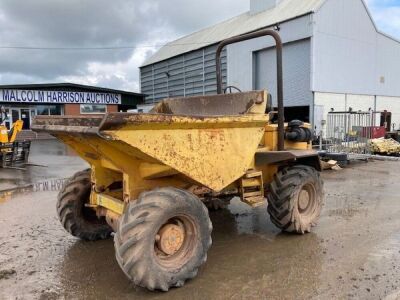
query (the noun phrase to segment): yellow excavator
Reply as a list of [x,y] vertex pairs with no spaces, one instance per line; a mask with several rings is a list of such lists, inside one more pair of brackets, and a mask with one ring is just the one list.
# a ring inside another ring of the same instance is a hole
[[23,121],[19,120],[15,121],[11,129],[9,131],[5,125],[5,123],[8,118],[7,114],[4,107],[0,107],[0,168],[12,168],[18,166],[23,165],[27,163],[30,149],[30,141],[17,141],[17,134],[23,130]]

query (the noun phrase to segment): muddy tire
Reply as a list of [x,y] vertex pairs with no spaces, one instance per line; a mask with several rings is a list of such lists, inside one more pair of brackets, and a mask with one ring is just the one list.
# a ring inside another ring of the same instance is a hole
[[194,278],[197,274],[199,267],[206,262],[208,250],[212,243],[211,236],[212,226],[206,206],[195,196],[189,192],[173,188],[163,188],[142,193],[137,201],[130,203],[120,221],[114,240],[117,261],[125,274],[136,285],[152,290],[168,291],[172,287],[182,287],[186,280]]
[[320,177],[320,173],[313,168],[308,166],[299,165],[286,168],[280,171],[275,175],[274,180],[269,186],[268,201],[268,211],[272,222],[280,229],[287,232],[303,234],[311,231],[311,227],[315,226],[321,211],[323,199],[323,183]]
[[84,206],[87,202],[88,204],[91,191],[91,174],[90,169],[77,173],[67,181],[63,188],[58,195],[57,208],[57,212],[61,223],[67,232],[74,236],[83,240],[92,241],[109,238],[113,230],[111,228],[104,219],[98,219],[94,210],[93,210]]

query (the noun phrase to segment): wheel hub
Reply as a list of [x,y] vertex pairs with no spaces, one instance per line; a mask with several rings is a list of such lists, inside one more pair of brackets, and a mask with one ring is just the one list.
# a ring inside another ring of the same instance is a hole
[[302,189],[300,192],[299,197],[298,206],[300,210],[301,211],[305,211],[309,205],[310,200],[310,196],[309,192],[305,189]]
[[157,246],[164,254],[168,255],[172,255],[179,251],[183,244],[185,236],[184,227],[174,224],[166,224],[161,228],[156,237]]

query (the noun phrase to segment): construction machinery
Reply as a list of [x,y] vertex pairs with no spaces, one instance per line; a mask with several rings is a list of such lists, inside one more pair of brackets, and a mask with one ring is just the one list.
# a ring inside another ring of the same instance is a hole
[[[150,113],[109,113],[104,116],[80,117],[54,116],[36,117],[32,128],[37,131],[50,133],[74,149],[92,167],[73,176],[58,196],[57,209],[61,223],[68,232],[79,238],[90,241],[107,238],[114,232],[114,240],[117,262],[130,280],[137,285],[152,290],[166,291],[173,287],[180,287],[189,279],[195,277],[200,266],[206,262],[207,254],[212,242],[211,238],[212,226],[208,212],[203,202],[238,197],[244,202],[252,206],[264,204],[267,196],[269,214],[272,222],[283,231],[301,234],[309,232],[319,217],[323,199],[323,185],[320,175],[321,165],[317,153],[311,150],[311,135],[310,126],[299,121],[284,123],[282,72],[282,45],[280,37],[275,31],[264,30],[224,41],[219,46],[216,54],[218,95],[168,99],[157,104]],[[220,54],[226,45],[267,35],[276,40],[278,87],[278,112],[273,111],[270,95],[265,91],[257,91],[223,94]]]
[[29,141],[16,141],[18,133],[22,131],[23,127],[23,120],[17,120],[9,131],[5,125],[5,120],[7,119],[7,115],[4,108],[2,106],[0,114],[0,168],[11,168],[22,165],[26,164],[28,160],[30,149],[30,145],[31,145]]

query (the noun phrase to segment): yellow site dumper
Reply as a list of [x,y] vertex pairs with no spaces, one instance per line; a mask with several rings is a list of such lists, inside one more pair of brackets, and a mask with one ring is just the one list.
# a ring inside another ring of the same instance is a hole
[[[32,126],[34,130],[48,132],[70,146],[91,165],[91,169],[80,172],[71,178],[59,195],[57,209],[61,223],[69,233],[84,240],[95,240],[107,238],[115,231],[114,240],[117,261],[127,277],[137,285],[153,290],[167,290],[172,287],[180,287],[187,280],[196,276],[199,267],[206,262],[207,254],[212,242],[211,237],[212,226],[205,203],[237,197],[251,206],[258,206],[268,200],[268,210],[272,222],[283,231],[302,234],[309,232],[319,217],[323,199],[323,185],[319,173],[321,166],[317,154],[311,150],[311,135],[310,126],[299,121],[284,123],[282,81],[282,44],[277,33],[268,29],[222,42],[217,52],[218,95],[169,99],[159,102],[149,114],[111,113],[104,116],[83,117],[53,116],[37,117]],[[269,93],[265,91],[257,91],[222,94],[220,54],[225,45],[265,35],[271,35],[277,41],[278,85],[278,113],[272,110]]]

